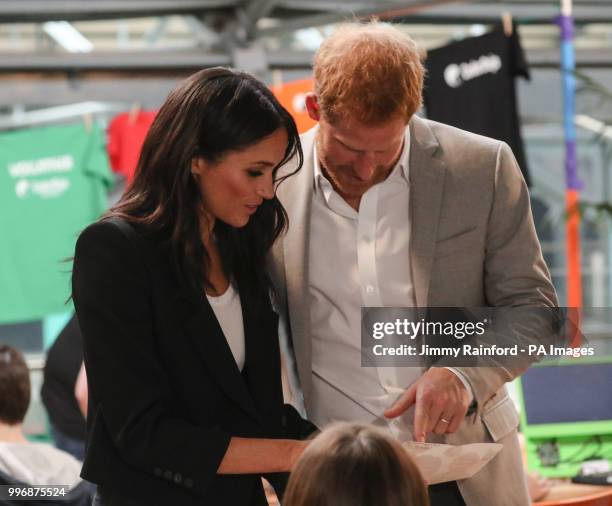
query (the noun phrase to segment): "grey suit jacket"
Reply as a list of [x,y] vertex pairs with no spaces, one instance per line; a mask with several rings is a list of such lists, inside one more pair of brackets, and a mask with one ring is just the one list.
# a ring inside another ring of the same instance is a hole
[[[512,152],[507,144],[414,116],[409,123],[411,144],[409,162],[411,239],[410,254],[417,305],[470,307],[487,306],[557,306],[557,300],[535,231],[530,207],[528,191]],[[478,410],[465,419],[457,432],[446,437],[446,443],[453,444],[494,441],[504,445],[502,452],[474,477],[457,483],[468,506],[528,504],[516,433],[518,415],[504,385],[525,370],[500,368],[459,368],[472,386]],[[301,137],[305,158],[301,171],[281,183],[277,193],[289,216],[289,231],[273,248],[271,271],[281,315],[285,320],[306,410],[310,409],[312,395],[308,251],[311,206],[313,191],[313,145],[316,133],[315,127]],[[290,171],[296,167],[287,166],[285,170]]]

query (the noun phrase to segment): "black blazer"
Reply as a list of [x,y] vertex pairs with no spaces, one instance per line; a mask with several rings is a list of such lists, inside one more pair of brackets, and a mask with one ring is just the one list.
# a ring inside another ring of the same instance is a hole
[[304,437],[315,428],[300,418],[293,408],[283,405],[276,315],[271,308],[268,294],[247,298],[240,289],[246,344],[245,365],[241,374],[206,296],[181,290],[167,244],[117,218],[93,224],[82,232],[76,244],[72,283],[74,304],[84,339],[84,354],[89,386],[88,441],[82,476],[110,492],[148,504],[173,504],[190,505],[217,504],[238,505],[266,504],[259,475],[217,475],[216,471],[233,436],[246,437],[291,438]]

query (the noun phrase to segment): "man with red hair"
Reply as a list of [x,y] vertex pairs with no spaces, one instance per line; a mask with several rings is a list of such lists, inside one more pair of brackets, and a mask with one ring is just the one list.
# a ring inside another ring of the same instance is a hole
[[507,368],[432,367],[425,371],[412,367],[361,367],[361,307],[406,307],[557,306],[557,300],[533,225],[527,188],[511,150],[504,143],[416,117],[421,102],[423,71],[419,50],[410,37],[390,25],[375,23],[344,25],[322,44],[314,58],[315,92],[306,98],[308,113],[319,124],[302,136],[305,162],[299,174],[279,185],[277,194],[288,212],[290,225],[287,235],[275,244],[272,272],[280,308],[290,331],[290,346],[307,414],[319,427],[337,419],[381,424],[401,438],[460,444],[496,441],[504,446],[499,455],[472,478],[429,487],[432,505],[466,504],[470,506],[529,505],[516,432],[519,418],[504,386],[524,370]]

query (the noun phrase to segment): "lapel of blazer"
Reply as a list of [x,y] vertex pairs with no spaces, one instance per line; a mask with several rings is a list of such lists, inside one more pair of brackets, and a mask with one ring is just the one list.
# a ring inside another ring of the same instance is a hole
[[411,240],[410,253],[413,277],[417,306],[423,307],[428,305],[428,292],[443,194],[445,174],[445,163],[435,155],[439,148],[439,143],[427,123],[418,117],[414,115],[410,123],[411,135],[411,140],[409,164]]
[[[165,262],[170,262],[169,274],[172,285],[176,287],[174,302],[176,307],[169,309],[176,317],[176,324],[182,327],[186,334],[194,343],[207,369],[218,386],[222,390],[247,413],[261,423],[261,419],[236,363],[228,343],[217,320],[213,310],[204,294],[194,294],[178,285],[177,271],[172,265],[171,257],[167,256]],[[252,324],[249,320],[248,313],[243,310],[243,318],[246,341],[250,338],[249,330]],[[165,264],[161,262],[158,266],[161,270]],[[244,343],[248,352],[249,344]],[[241,306],[245,307],[241,296]]]
[[309,243],[313,186],[313,147],[317,128],[313,128],[301,137],[304,154],[304,161],[302,169],[279,187],[279,194],[289,217],[289,228],[283,240],[283,248],[287,301],[293,343],[301,386],[305,399],[309,397],[312,371],[310,329],[310,309],[308,285],[309,273]]
[[[195,310],[185,319],[184,326],[187,333],[194,342],[209,371],[220,388],[246,412],[261,423],[261,418],[255,407],[253,400],[237,365],[222,330],[208,301],[203,297],[200,301],[192,300],[195,305]],[[243,309],[243,316],[245,335],[245,340],[249,340],[249,321]],[[250,346],[246,345],[247,352]]]

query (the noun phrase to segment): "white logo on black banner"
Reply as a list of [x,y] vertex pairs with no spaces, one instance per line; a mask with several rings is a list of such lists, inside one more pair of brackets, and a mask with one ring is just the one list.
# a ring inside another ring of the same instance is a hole
[[494,74],[498,72],[502,66],[501,58],[498,55],[490,53],[490,54],[481,56],[477,59],[471,60],[468,62],[457,64],[449,64],[444,71],[444,78],[447,85],[453,88],[457,88],[465,82],[488,73]]

